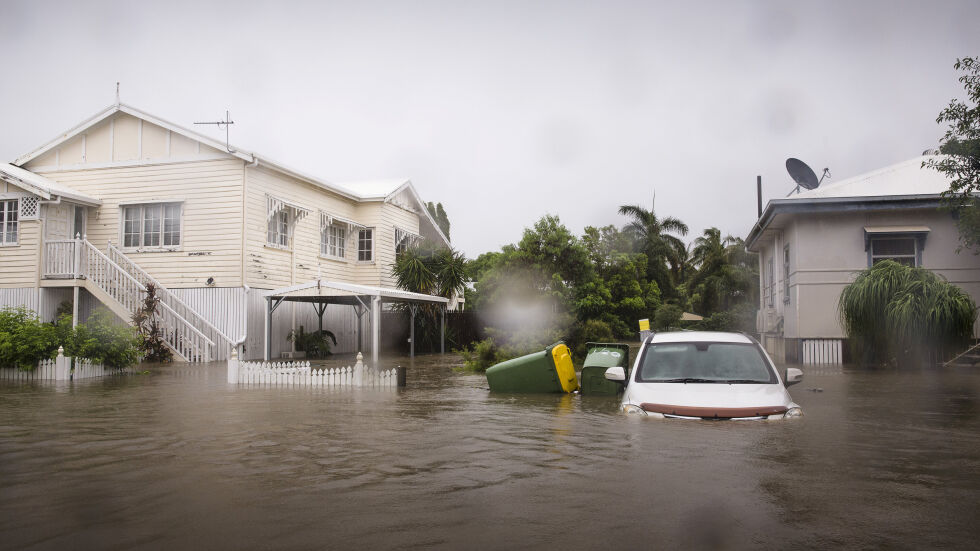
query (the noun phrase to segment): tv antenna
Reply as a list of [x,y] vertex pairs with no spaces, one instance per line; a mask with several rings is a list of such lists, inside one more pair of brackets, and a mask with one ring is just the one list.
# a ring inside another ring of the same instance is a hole
[[235,151],[230,148],[229,137],[229,129],[230,125],[235,123],[230,118],[230,114],[228,110],[226,110],[226,116],[224,120],[216,121],[200,122],[196,122],[193,124],[202,125],[216,125],[220,131],[223,124],[226,131],[226,148],[229,153],[235,153]]
[[815,173],[807,164],[800,160],[795,158],[788,158],[785,163],[787,170],[794,181],[797,184],[794,190],[790,192],[787,196],[800,192],[800,187],[810,190],[816,189],[822,182],[825,177],[831,177],[829,168],[824,168],[822,175],[818,180]]

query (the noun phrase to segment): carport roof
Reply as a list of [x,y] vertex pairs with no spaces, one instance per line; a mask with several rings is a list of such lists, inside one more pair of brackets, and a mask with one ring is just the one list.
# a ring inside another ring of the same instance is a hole
[[265,292],[264,297],[297,302],[319,302],[345,304],[359,304],[358,297],[380,297],[383,302],[399,302],[448,304],[449,299],[432,295],[411,292],[395,288],[370,286],[334,281],[316,280],[311,282]]

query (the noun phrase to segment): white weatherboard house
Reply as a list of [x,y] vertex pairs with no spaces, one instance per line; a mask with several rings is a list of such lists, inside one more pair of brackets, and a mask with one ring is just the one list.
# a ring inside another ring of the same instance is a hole
[[930,157],[919,157],[864,174],[769,202],[747,238],[747,249],[759,254],[761,297],[757,326],[765,346],[774,359],[791,363],[840,363],[846,353],[845,338],[838,316],[838,299],[844,287],[854,280],[856,273],[883,259],[890,259],[931,270],[963,289],[980,303],[980,257],[969,251],[958,252],[959,236],[952,213],[942,207],[940,194],[949,188],[949,181],[943,174],[921,165]]
[[[60,302],[74,300],[76,318],[84,319],[100,302],[127,321],[149,281],[161,287],[161,311],[169,342],[181,358],[192,361],[226,358],[232,346],[238,346],[245,358],[277,357],[292,348],[285,335],[298,326],[315,331],[322,312],[324,326],[338,337],[337,352],[357,352],[363,325],[371,325],[376,337],[381,302],[447,302],[443,299],[397,291],[390,270],[397,250],[423,239],[449,245],[409,181],[399,180],[336,184],[297,172],[259,155],[227,145],[123,104],[115,104],[10,164],[0,163],[0,306],[28,306],[50,321]],[[285,294],[291,296],[273,315]]]

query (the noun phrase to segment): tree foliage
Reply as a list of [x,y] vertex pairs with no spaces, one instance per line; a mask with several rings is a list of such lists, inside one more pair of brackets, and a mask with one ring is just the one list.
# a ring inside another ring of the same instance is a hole
[[112,368],[121,368],[138,362],[138,340],[132,327],[116,322],[111,314],[102,309],[97,309],[86,322],[73,327],[71,315],[61,315],[56,323],[45,323],[40,321],[35,312],[22,307],[0,309],[0,366],[15,366],[25,370],[33,370],[41,359],[53,359],[61,346],[66,356],[85,358]]
[[153,362],[168,362],[173,360],[173,353],[165,341],[163,331],[160,325],[157,311],[160,300],[156,295],[156,285],[147,282],[142,302],[138,309],[133,313],[131,321],[135,327],[140,340],[140,349],[145,360]]
[[619,208],[619,213],[630,220],[622,230],[634,240],[634,251],[645,253],[647,260],[647,278],[657,283],[662,293],[668,297],[676,297],[676,285],[680,283],[687,247],[675,234],[683,236],[688,233],[688,226],[677,218],[668,216],[659,218],[652,209],[648,210],[638,205],[624,205]]
[[940,124],[947,123],[947,129],[941,140],[940,150],[944,155],[925,161],[924,165],[946,174],[950,179],[950,188],[944,194],[950,207],[959,213],[958,224],[962,244],[980,255],[980,201],[976,198],[980,190],[980,104],[980,58],[965,57],[956,61],[953,68],[964,73],[958,79],[963,85],[967,97],[966,102],[955,98],[940,113],[936,120]]
[[450,234],[450,222],[447,214],[441,202],[434,204],[431,202],[426,202],[426,209],[435,221],[439,228],[447,239],[451,241]]
[[838,306],[841,323],[847,335],[865,347],[864,360],[884,362],[893,359],[905,359],[916,363],[927,357],[935,358],[946,347],[961,345],[971,338],[978,308],[969,295],[931,271],[885,260],[860,273],[854,282],[846,287],[840,297]]

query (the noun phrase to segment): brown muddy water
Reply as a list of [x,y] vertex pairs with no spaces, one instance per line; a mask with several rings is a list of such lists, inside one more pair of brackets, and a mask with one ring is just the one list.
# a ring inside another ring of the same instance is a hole
[[927,369],[901,372],[835,368],[807,369],[805,381],[791,390],[807,417],[786,422],[712,422],[626,418],[617,413],[617,399],[600,397],[490,395],[483,375],[453,373],[458,357],[427,356],[409,364],[408,388],[392,392],[236,387],[226,385],[224,365],[151,367],[148,373],[64,384],[0,382],[0,549],[364,549],[713,548],[977,548],[980,521],[980,371]]

